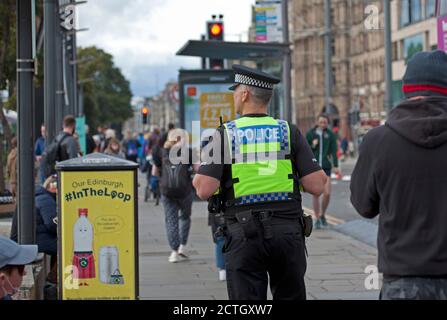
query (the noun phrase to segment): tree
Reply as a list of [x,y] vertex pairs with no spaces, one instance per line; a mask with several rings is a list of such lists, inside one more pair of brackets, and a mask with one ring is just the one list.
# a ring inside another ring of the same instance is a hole
[[[0,90],[8,90],[9,98],[4,106],[0,99],[0,122],[3,129],[3,133],[0,137],[0,192],[4,191],[5,186],[4,179],[4,165],[6,162],[5,151],[3,147],[5,141],[8,146],[12,137],[12,131],[6,118],[3,112],[3,108],[16,110],[16,22],[16,4],[17,0],[1,0],[0,3]],[[36,29],[41,30],[43,26],[43,1],[36,1]],[[39,75],[40,83],[43,75],[40,71]],[[42,54],[39,54],[39,60],[42,60]],[[39,66],[43,65],[40,62]]]
[[78,59],[86,62],[79,64],[79,81],[91,79],[92,81],[83,83],[84,95],[84,112],[86,116],[87,123],[89,123],[90,127],[95,128],[99,125],[109,125],[113,123],[121,123],[132,117],[131,98],[132,96],[129,81],[125,79],[120,69],[114,65],[112,56],[101,49],[94,47],[82,48],[78,50]]
[[[0,90],[9,89],[9,95],[12,96],[15,90],[16,76],[16,56],[16,0],[2,0],[0,3]],[[0,121],[3,128],[3,134],[0,138],[0,159],[1,163],[0,168],[0,192],[3,192],[5,188],[4,171],[5,158],[4,153],[3,142],[5,139],[8,143],[11,139],[12,134],[8,123],[3,111],[3,103],[0,99]]]

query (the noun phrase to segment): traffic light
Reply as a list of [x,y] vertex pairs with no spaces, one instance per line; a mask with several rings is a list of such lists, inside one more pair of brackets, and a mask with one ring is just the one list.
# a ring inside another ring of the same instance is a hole
[[147,125],[147,120],[149,112],[149,108],[147,107],[143,107],[141,110],[141,112],[144,126],[146,123]]
[[224,25],[222,21],[208,21],[207,24],[207,30],[208,40],[212,40],[223,41],[224,39]]
[[[207,38],[208,40],[217,41],[223,41],[224,39],[224,26],[223,21],[208,21],[207,24]],[[224,60],[222,59],[213,59],[209,58],[210,65],[210,69],[223,69],[224,67]]]

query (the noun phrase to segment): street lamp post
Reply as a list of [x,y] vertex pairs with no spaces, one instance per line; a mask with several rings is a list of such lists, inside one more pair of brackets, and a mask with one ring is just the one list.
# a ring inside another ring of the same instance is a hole
[[55,40],[55,35],[58,16],[57,11],[57,0],[44,0],[44,114],[46,130],[46,138],[45,140],[47,145],[53,141],[56,135],[55,116],[56,94],[56,70],[53,63],[56,61]]
[[[283,65],[283,74],[284,96],[284,115],[286,120],[291,123],[292,121],[292,113],[291,82],[291,76],[292,68],[291,53],[290,46],[284,56]],[[288,0],[283,0],[282,3],[283,28],[283,42],[289,44],[289,36],[288,13]]]
[[18,199],[17,203],[18,209],[18,239],[20,244],[35,244],[35,238],[34,191],[34,144],[33,137],[34,93],[33,76],[35,71],[33,43],[33,11],[34,1],[26,0],[17,0],[17,100],[18,122]]
[[391,52],[392,48],[391,31],[391,17],[390,0],[384,0],[384,14],[385,26],[384,30],[385,48],[385,83],[386,87],[385,92],[385,109],[388,115],[392,108],[392,56]]
[[332,50],[332,30],[331,7],[331,0],[325,0],[324,6],[325,14],[325,57],[324,55],[325,65],[325,113],[329,113],[329,108],[331,103],[332,95]]

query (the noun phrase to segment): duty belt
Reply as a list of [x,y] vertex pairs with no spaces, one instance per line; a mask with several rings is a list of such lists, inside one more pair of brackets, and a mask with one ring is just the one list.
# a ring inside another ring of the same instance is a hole
[[253,212],[252,210],[247,210],[236,213],[234,217],[241,226],[243,230],[245,238],[255,238],[258,234],[258,222],[262,226],[264,239],[269,239],[273,238],[273,234],[271,221],[274,214],[273,211],[268,211],[266,210]]

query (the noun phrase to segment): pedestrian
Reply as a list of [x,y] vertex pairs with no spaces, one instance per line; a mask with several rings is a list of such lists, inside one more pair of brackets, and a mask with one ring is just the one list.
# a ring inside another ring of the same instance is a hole
[[139,132],[137,136],[137,139],[139,143],[138,154],[138,162],[140,166],[140,168],[144,165],[145,157],[146,157],[145,146],[145,136],[143,132]]
[[342,151],[343,159],[345,161],[348,156],[348,152],[349,142],[347,137],[345,136],[342,140],[340,144],[340,147]]
[[208,220],[208,224],[211,228],[212,237],[215,247],[215,254],[216,266],[218,270],[218,277],[220,281],[226,281],[225,259],[223,251],[224,246],[225,242],[225,238],[223,233],[223,229],[225,225],[224,218],[222,214],[209,213]]
[[147,150],[149,154],[152,154],[152,150],[157,146],[162,146],[165,144],[166,140],[167,139],[163,140],[160,135],[160,130],[158,127],[154,127],[153,130],[148,139],[147,146]]
[[41,136],[36,140],[35,145],[35,153],[36,161],[39,162],[40,162],[42,155],[45,149],[45,136],[46,138],[45,126],[43,123],[41,126]]
[[138,148],[141,146],[139,142],[132,134],[130,130],[129,129],[126,133],[126,137],[122,144],[126,159],[130,161],[132,161],[136,163],[138,162]]
[[317,120],[317,125],[308,132],[306,136],[309,144],[320,167],[322,167],[327,176],[329,177],[326,182],[320,206],[320,195],[313,195],[313,206],[315,217],[315,228],[319,229],[323,226],[327,226],[327,221],[325,215],[327,209],[329,205],[331,192],[331,179],[332,165],[335,172],[339,177],[341,174],[338,168],[338,162],[337,153],[338,147],[335,134],[328,128],[329,122],[329,117],[322,113]]
[[101,142],[100,147],[100,152],[102,152],[102,153],[107,149],[109,142],[112,138],[116,138],[116,135],[115,130],[111,129],[106,129],[104,134],[104,138]]
[[93,137],[90,133],[90,130],[88,125],[85,125],[86,135],[86,154],[89,154],[94,153],[97,147],[96,143]]
[[164,145],[165,141],[166,142],[169,132],[170,131],[174,129],[175,129],[175,125],[172,123],[168,123],[168,127],[166,131],[160,135],[160,131],[158,128],[158,134],[160,137],[161,142],[160,140],[161,145]]
[[60,157],[59,161],[63,161],[78,157],[79,153],[79,146],[74,137],[76,126],[76,121],[73,115],[67,115],[63,121],[63,130],[56,139],[57,140],[61,141],[60,146]]
[[37,245],[19,245],[15,242],[5,237],[0,236],[0,300],[13,300],[12,296],[20,289],[24,275],[26,275],[25,269],[25,265],[32,263],[37,259],[38,249]]
[[[153,163],[155,168],[154,176],[160,176],[160,183],[161,199],[165,213],[165,218],[168,241],[172,251],[168,261],[174,263],[178,262],[188,257],[186,246],[188,240],[191,223],[191,216],[193,197],[192,180],[191,176],[195,167],[192,164],[192,151],[189,147],[189,136],[186,131],[179,129],[173,129],[169,134],[163,148],[153,153]],[[187,154],[181,154],[182,158],[178,159],[176,150],[184,150]],[[174,159],[179,161],[173,161]]]
[[98,137],[95,139],[99,140],[99,144],[97,141],[98,152],[103,152],[104,150],[102,147],[106,138],[105,137],[105,128],[101,127],[103,126],[98,126],[97,129],[97,134],[94,136]]
[[79,139],[79,135],[75,132],[73,135],[74,139],[76,143],[77,153],[77,157],[79,157],[83,156],[83,152],[82,152]]
[[10,185],[12,196],[15,198],[17,195],[17,156],[18,152],[17,147],[17,138],[13,137],[11,141],[11,148],[12,148],[8,155],[7,160],[7,170],[8,178]]
[[115,138],[111,138],[108,143],[108,146],[104,152],[104,154],[117,157],[118,158],[125,159],[125,155],[123,151],[122,150],[120,142]]
[[[204,200],[209,199],[220,187],[221,193],[221,204],[226,226],[224,251],[228,294],[230,300],[266,300],[269,278],[273,299],[306,299],[304,276],[306,268],[304,220],[308,223],[308,219],[304,219],[299,189],[300,181],[307,192],[317,195],[322,193],[326,177],[314,157],[308,145],[296,126],[282,120],[277,120],[267,115],[268,106],[272,98],[274,85],[281,81],[277,78],[258,70],[234,64],[235,84],[229,89],[234,91],[234,104],[237,112],[241,117],[218,128],[208,145],[212,151],[212,159],[203,150],[200,169],[193,182],[199,197]],[[215,155],[214,150],[221,150],[220,157]]]
[[[74,137],[76,125],[76,119],[71,115],[67,115],[63,120],[63,129],[49,145],[45,149],[40,166],[41,173],[41,177],[47,177],[51,175],[56,173],[55,166],[57,162],[64,161],[70,159],[75,158],[79,156],[79,146]],[[41,181],[42,184],[45,181]]]
[[99,135],[93,135],[92,137],[94,141],[95,145],[94,153],[95,152],[100,152],[100,150],[101,140]]
[[42,159],[42,156],[45,150],[46,129],[44,124],[42,124],[41,127],[41,136],[36,140],[35,147],[36,167],[38,170],[39,178],[38,176],[38,181],[43,182],[45,179],[45,175],[41,172],[40,168],[40,164]]
[[38,247],[38,251],[46,254],[50,256],[50,271],[47,276],[47,283],[44,291],[46,300],[55,300],[57,296],[57,226],[56,222],[57,212],[56,196],[57,192],[57,175],[52,175],[45,180],[43,186],[38,185],[35,189],[36,228],[36,240]]
[[370,130],[366,135],[361,146],[358,160],[351,177],[351,202],[361,216],[372,219],[378,216],[378,264],[379,272],[383,273],[383,283],[380,296],[383,300],[404,299],[447,299],[447,174],[446,167],[447,147],[447,54],[442,51],[417,52],[409,61],[403,79],[403,92],[405,99],[390,112],[385,125]]

